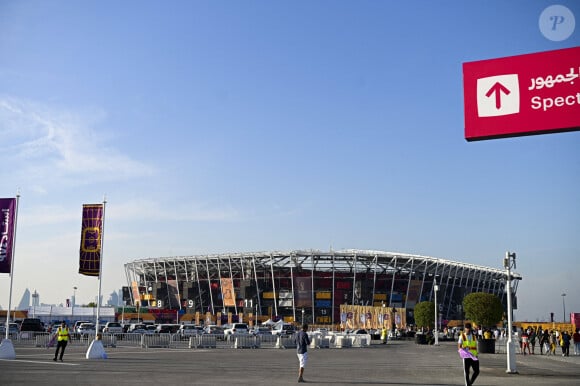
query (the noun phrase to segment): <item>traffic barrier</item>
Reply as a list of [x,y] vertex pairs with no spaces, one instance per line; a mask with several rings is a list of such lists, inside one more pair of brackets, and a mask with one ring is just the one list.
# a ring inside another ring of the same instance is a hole
[[328,337],[324,337],[320,335],[315,335],[311,336],[311,341],[310,348],[329,348],[330,346],[330,340]]
[[167,348],[170,346],[171,334],[165,333],[160,334],[146,334],[142,335],[141,346],[147,348]]
[[118,345],[129,346],[134,346],[136,347],[141,346],[142,340],[142,334],[129,333],[125,333],[123,334],[117,334],[117,343]]
[[276,344],[276,348],[285,348],[283,349],[290,348],[296,348],[297,346],[293,336],[284,335],[280,335],[282,336],[279,336]]
[[347,348],[352,346],[352,342],[350,338],[346,336],[336,336],[335,339],[335,347],[338,348]]
[[210,334],[207,334],[203,335],[199,335],[195,337],[191,337],[190,342],[194,340],[195,340],[196,343],[195,348],[216,348],[217,346],[217,340],[215,335]]
[[116,347],[116,336],[113,334],[102,334],[101,336],[101,340],[104,347]]
[[370,341],[370,335],[351,335],[350,338],[352,347],[365,347],[369,345]]
[[257,343],[258,339],[255,336],[251,335],[235,335],[234,337],[235,339],[234,348],[255,348],[259,347],[259,343]]

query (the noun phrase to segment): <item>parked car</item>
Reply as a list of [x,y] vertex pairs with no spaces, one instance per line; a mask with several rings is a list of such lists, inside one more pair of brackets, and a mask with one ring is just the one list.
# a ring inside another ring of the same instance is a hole
[[179,331],[180,325],[178,324],[158,324],[155,331],[157,333],[167,333],[172,334],[177,333],[178,329]]
[[234,323],[228,327],[224,329],[224,335],[226,338],[232,335],[239,334],[249,334],[248,324],[244,323]]
[[23,332],[44,332],[44,326],[40,319],[36,318],[25,318],[22,322],[20,326],[20,331]]
[[223,326],[211,325],[205,325],[203,329],[205,334],[222,334],[222,336],[224,332],[224,328]]
[[96,327],[94,323],[82,323],[78,328],[78,332],[82,337],[87,336],[92,336],[96,335]]
[[[80,320],[75,322],[72,328],[72,332],[77,333],[79,332],[78,329],[79,328],[81,324],[86,323],[92,323],[91,321],[87,320]],[[59,324],[55,327],[59,327],[61,325]]]
[[119,334],[123,333],[123,329],[122,325],[118,322],[107,322],[104,327],[103,329],[103,333]]
[[284,335],[290,335],[295,334],[296,330],[293,324],[289,323],[284,323],[274,326],[271,332],[272,335],[279,335],[277,336]]
[[197,326],[192,324],[184,324],[179,327],[179,328],[178,332],[177,332],[180,337],[180,338],[184,339],[188,338],[192,336],[200,335],[203,333],[203,329],[201,326]]
[[262,326],[264,327],[255,327],[249,332],[253,335],[271,335],[271,329],[268,327]]
[[140,323],[132,323],[129,327],[127,331],[127,333],[136,334],[142,334],[146,333],[146,327],[144,324]]
[[[17,334],[19,330],[19,327],[17,323],[9,323],[9,334]],[[4,337],[6,332],[6,328],[5,323],[1,323],[3,324],[0,324],[0,334],[3,338]]]

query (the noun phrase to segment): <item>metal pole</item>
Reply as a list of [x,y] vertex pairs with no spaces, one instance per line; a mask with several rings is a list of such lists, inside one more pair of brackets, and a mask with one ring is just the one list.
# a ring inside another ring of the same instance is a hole
[[566,323],[566,318],[565,303],[565,299],[566,293],[562,293],[562,297],[563,305],[563,322]]
[[99,281],[97,303],[97,308],[95,330],[95,339],[98,339],[99,330],[100,308],[101,299],[102,283],[102,272],[104,252],[104,234],[105,220],[106,200],[106,196],[103,199],[103,205],[101,229],[101,233],[100,242],[101,242],[100,249],[99,275]]
[[439,286],[437,285],[436,278],[434,278],[434,296],[435,302],[434,307],[435,305],[435,311],[434,315],[435,315],[434,333],[434,337],[435,341],[434,345],[439,345],[438,336],[438,312],[437,297],[437,293],[439,289]]
[[507,272],[506,286],[507,296],[507,305],[508,327],[508,339],[506,352],[507,354],[507,368],[506,373],[514,374],[517,373],[515,355],[515,349],[513,341],[512,322],[512,305],[511,274],[510,267],[511,269],[511,259],[514,258],[513,264],[515,269],[515,262],[516,254],[514,253],[506,252],[506,255],[504,259],[504,266]]
[[[9,336],[10,312],[12,300],[13,281],[15,260],[16,235],[17,225],[18,212],[19,200],[20,196],[19,191],[17,191],[14,218],[14,225],[12,237],[12,252],[10,268],[10,283],[9,294],[8,309],[6,319],[6,325],[5,338],[8,342]],[[13,314],[13,320],[15,315]]]

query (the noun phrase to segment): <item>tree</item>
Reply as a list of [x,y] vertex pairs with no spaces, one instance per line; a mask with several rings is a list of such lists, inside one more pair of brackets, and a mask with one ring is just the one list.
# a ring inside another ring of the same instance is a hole
[[466,314],[466,318],[474,322],[479,327],[490,327],[495,325],[502,320],[502,316],[504,312],[501,300],[495,295],[487,293],[477,292],[479,293],[472,293],[466,296],[463,300],[463,308]]
[[415,304],[414,312],[415,324],[419,327],[427,327],[432,328],[434,325],[435,314],[434,307],[434,303],[429,301],[426,301]]

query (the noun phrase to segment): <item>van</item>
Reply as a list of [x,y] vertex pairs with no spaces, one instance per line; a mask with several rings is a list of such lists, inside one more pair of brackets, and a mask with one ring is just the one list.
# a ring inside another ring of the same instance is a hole
[[87,320],[79,320],[74,323],[72,330],[72,332],[77,333],[79,332],[78,329],[79,328],[81,324],[86,323],[92,323],[91,321]]
[[106,333],[118,334],[123,333],[123,326],[118,322],[107,322],[103,329],[103,332]]
[[25,318],[22,322],[20,326],[20,331],[23,332],[44,332],[44,327],[42,322],[37,318]]

